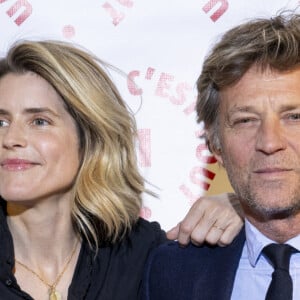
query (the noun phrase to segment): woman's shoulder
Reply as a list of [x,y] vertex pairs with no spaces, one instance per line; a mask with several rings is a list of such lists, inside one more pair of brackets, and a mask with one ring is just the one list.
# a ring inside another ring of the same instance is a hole
[[[98,295],[94,299],[137,299],[137,295],[141,284],[141,279],[145,264],[150,252],[161,244],[166,241],[166,237],[165,233],[157,222],[148,222],[140,217],[133,225],[130,231],[121,238],[116,243],[112,243],[100,246],[96,256],[91,261],[93,266],[93,270],[92,274],[93,278],[91,281],[94,295]],[[83,263],[81,268],[87,268],[87,263]],[[82,252],[82,256],[85,260],[87,256]],[[85,276],[80,277],[85,279]]]
[[148,244],[152,244],[155,246],[161,244],[167,240],[166,238],[166,234],[161,228],[159,223],[157,222],[150,222],[142,218],[139,218],[135,224],[133,225],[132,229],[124,239],[128,239],[133,242],[136,241],[137,243],[141,243],[142,242]]
[[105,242],[100,245],[100,249],[102,253],[106,251],[113,252],[148,252],[153,249],[167,241],[166,234],[161,228],[159,222],[150,222],[142,218],[138,218],[136,222],[132,226],[130,230],[125,233],[114,243],[110,242]]

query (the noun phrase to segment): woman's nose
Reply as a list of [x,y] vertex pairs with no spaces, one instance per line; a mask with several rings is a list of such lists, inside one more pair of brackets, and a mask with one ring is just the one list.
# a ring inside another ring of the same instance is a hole
[[19,125],[15,123],[11,123],[7,127],[2,129],[3,133],[1,134],[0,132],[0,136],[2,136],[2,143],[3,147],[7,148],[24,147],[27,145],[27,141],[24,130],[23,129],[24,127]]

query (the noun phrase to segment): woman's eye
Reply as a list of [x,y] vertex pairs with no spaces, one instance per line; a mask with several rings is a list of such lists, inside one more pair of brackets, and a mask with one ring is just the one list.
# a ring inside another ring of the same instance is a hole
[[46,120],[42,118],[37,118],[33,120],[33,125],[42,126],[49,125],[49,121]]
[[0,120],[0,127],[5,127],[9,126],[9,122],[6,120]]

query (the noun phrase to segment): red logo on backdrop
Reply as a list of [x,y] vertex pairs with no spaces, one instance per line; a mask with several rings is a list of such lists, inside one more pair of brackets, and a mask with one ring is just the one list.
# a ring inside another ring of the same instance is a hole
[[209,13],[215,6],[219,5],[219,6],[215,12],[209,17],[215,22],[225,13],[228,8],[228,1],[226,0],[211,0],[205,4],[202,9],[205,13]]
[[75,28],[74,26],[70,25],[65,25],[62,30],[62,35],[63,33],[64,38],[70,39],[74,37],[76,33]]
[[150,208],[146,206],[143,206],[140,211],[140,217],[144,218],[145,219],[150,219],[152,214],[152,212]]
[[[167,98],[172,104],[180,106],[184,105],[183,113],[187,115],[191,114],[194,110],[195,104],[195,100],[190,103],[186,104],[188,98],[187,93],[191,93],[192,87],[186,82],[182,82],[176,83],[173,75],[163,72],[157,73],[155,69],[149,66],[144,75],[144,78],[149,81],[151,80],[155,81],[155,85],[154,89],[155,91],[155,95],[162,98]],[[143,76],[139,70],[134,70],[129,72],[127,80],[127,86],[130,93],[135,96],[141,96],[143,93],[143,89],[138,86],[135,81]],[[154,76],[155,73],[159,76]]]
[[[14,3],[6,12],[9,17],[13,18],[17,13],[17,16],[14,21],[19,27],[32,13],[32,7],[30,3],[26,0],[19,0],[15,2]],[[0,4],[8,1],[6,0],[0,0]]]
[[[201,164],[201,165],[199,166],[194,166],[190,172],[189,179],[190,179],[189,183],[191,183],[201,187],[201,188],[206,191],[210,188],[210,183],[206,180],[213,180],[216,174],[206,168],[201,166],[202,164],[213,164],[217,162],[214,156],[210,154],[204,140],[201,140],[200,144],[196,147],[196,157]],[[195,202],[199,197],[199,195],[195,195],[191,190],[186,184],[182,184],[179,188],[184,195],[188,198],[191,204]],[[202,136],[202,131],[195,134],[198,137]]]
[[120,9],[115,7],[115,4],[111,4],[110,2],[105,2],[102,6],[108,13],[110,16],[112,20],[113,25],[117,26],[125,17],[124,8],[125,6],[125,9],[128,9],[133,7],[133,1],[129,0],[115,0],[115,2],[118,2],[117,6],[124,6]]
[[[139,129],[138,132],[138,147],[139,163],[141,167],[151,167],[151,129],[147,128],[148,129]],[[150,208],[146,206],[143,206],[140,211],[140,217],[141,217],[148,220],[151,218],[152,212]]]
[[[176,83],[173,75],[163,72],[157,72],[153,67],[148,67],[146,71],[143,73],[137,70],[129,72],[127,80],[127,86],[130,93],[135,96],[141,96],[143,93],[143,89],[136,84],[137,79],[144,79],[155,83],[154,90],[156,96],[168,99],[173,105],[180,106],[184,106],[183,113],[187,116],[194,112],[195,106],[194,96],[192,96],[193,100],[194,101],[188,102],[189,97],[192,91],[192,87],[186,82],[182,82]],[[201,140],[199,145],[197,146],[195,155],[200,164],[200,165],[194,166],[190,171],[188,184],[182,184],[179,188],[192,204],[199,196],[192,193],[190,184],[198,186],[206,191],[209,189],[210,185],[209,181],[213,180],[216,174],[204,167],[204,165],[213,164],[217,162],[213,155],[211,155],[206,146],[204,140]],[[151,167],[151,142],[150,129],[144,129],[139,132],[139,152],[141,160],[141,166],[146,166]],[[198,137],[202,135],[202,132],[197,132],[196,135]]]
[[138,132],[138,149],[139,159],[139,163],[141,167],[151,167],[151,129],[147,128],[148,129],[139,129]]

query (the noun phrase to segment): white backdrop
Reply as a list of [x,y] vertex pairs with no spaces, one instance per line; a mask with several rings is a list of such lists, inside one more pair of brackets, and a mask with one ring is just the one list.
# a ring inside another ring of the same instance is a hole
[[295,8],[300,2],[295,0],[184,0],[147,0],[53,0],[49,1],[35,0],[0,0],[0,51],[3,55],[9,46],[18,39],[43,39],[47,38],[67,40],[83,46],[93,52],[102,59],[121,69],[125,75],[123,76],[116,72],[111,73],[124,98],[135,113],[139,131],[139,139],[137,150],[141,172],[152,185],[148,186],[160,196],[156,199],[145,195],[142,216],[151,220],[158,220],[164,229],[168,229],[182,218],[196,198],[204,194],[211,194],[230,190],[226,176],[209,154],[202,140],[198,138],[201,128],[195,121],[194,105],[196,93],[195,82],[201,70],[201,66],[204,56],[215,39],[227,29],[247,19],[254,17],[269,16],[284,8]]

